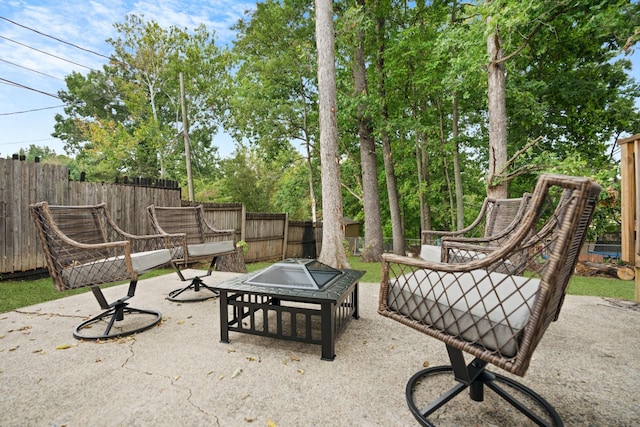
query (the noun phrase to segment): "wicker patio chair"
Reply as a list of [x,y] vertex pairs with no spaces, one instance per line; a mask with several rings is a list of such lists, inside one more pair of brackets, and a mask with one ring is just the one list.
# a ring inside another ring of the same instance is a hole
[[[417,373],[409,380],[406,389],[407,402],[413,414],[422,425],[434,425],[428,418],[468,386],[471,400],[484,401],[484,384],[538,425],[563,425],[560,417],[552,406],[534,391],[507,377],[487,370],[487,364],[492,364],[514,375],[524,376],[529,366],[533,353],[551,322],[557,320],[570,276],[573,272],[601,189],[599,185],[590,179],[543,174],[538,181],[529,208],[516,232],[499,248],[482,258],[459,264],[439,263],[389,254],[383,255],[381,284],[378,313],[444,342],[452,365],[427,368]],[[528,270],[526,275],[503,274],[499,266],[515,251],[528,254],[518,259]],[[455,386],[434,395],[432,382],[443,381],[442,377]],[[465,353],[474,358],[469,364],[465,360]],[[507,421],[512,426],[520,421]]]
[[[85,206],[51,206],[46,201],[30,205],[30,212],[36,227],[48,268],[56,290],[60,291],[89,286],[104,312],[79,324],[72,334],[78,339],[96,340],[124,336],[143,331],[157,324],[161,319],[161,314],[156,311],[130,307],[127,301],[134,296],[139,275],[152,269],[170,264],[171,256],[169,247],[184,236],[135,236],[121,230],[114,222],[104,204]],[[108,302],[100,287],[105,284],[129,280],[128,295],[113,302]]]
[[[486,247],[499,246],[520,224],[531,200],[531,193],[525,193],[522,197],[518,198],[499,199],[485,198],[478,216],[470,225],[461,230],[453,231],[426,230],[422,232],[422,241],[420,257],[426,260],[437,262],[457,262],[452,258],[447,258],[447,253],[442,247],[444,241],[449,241],[449,247],[453,247],[458,240],[471,242],[465,239],[485,239],[482,245]],[[436,245],[439,241],[440,245]]]
[[[171,264],[182,281],[192,281],[188,286],[171,291],[168,296],[169,301],[188,302],[201,301],[218,296],[218,292],[208,286],[202,281],[202,277],[210,276],[215,267],[218,257],[236,253],[235,246],[235,231],[231,229],[227,230],[217,230],[205,218],[204,209],[202,205],[191,207],[160,207],[151,205],[147,208],[153,229],[160,234],[182,233],[186,234],[186,241],[181,245],[173,249]],[[205,275],[187,278],[183,275],[182,270],[200,261],[209,261],[209,267]],[[206,289],[206,293],[200,293],[201,289]]]

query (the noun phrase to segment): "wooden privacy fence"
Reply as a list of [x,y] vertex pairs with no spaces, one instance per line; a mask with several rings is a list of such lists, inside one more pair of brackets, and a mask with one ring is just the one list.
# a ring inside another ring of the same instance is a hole
[[0,159],[0,277],[15,276],[23,273],[46,268],[28,208],[31,203],[42,201],[57,205],[85,205],[105,203],[117,224],[124,230],[133,234],[148,234],[152,232],[146,209],[149,204],[172,207],[203,204],[208,220],[218,229],[236,229],[236,239],[247,242],[248,251],[245,255],[245,262],[275,260],[292,257],[315,258],[320,250],[321,225],[315,226],[311,221],[289,221],[287,214],[257,213],[247,213],[243,205],[238,203],[227,203],[223,204],[190,202],[181,200],[181,190],[174,186],[162,187],[143,180],[144,185],[100,183],[69,181],[69,169],[64,166],[5,159]]

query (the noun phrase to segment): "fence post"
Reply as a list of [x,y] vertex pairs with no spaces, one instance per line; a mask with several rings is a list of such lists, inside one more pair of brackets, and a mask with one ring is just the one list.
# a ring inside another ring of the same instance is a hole
[[240,240],[245,241],[246,237],[246,208],[244,204],[242,204],[241,213],[241,220],[240,227],[241,225],[240,236]]
[[289,212],[285,213],[284,226],[283,246],[282,259],[285,259],[286,257],[288,246],[289,216]]

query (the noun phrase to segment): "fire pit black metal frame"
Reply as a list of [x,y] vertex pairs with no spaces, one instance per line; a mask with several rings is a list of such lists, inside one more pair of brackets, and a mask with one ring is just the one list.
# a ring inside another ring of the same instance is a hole
[[[244,275],[213,286],[219,293],[221,342],[229,343],[229,331],[321,345],[321,359],[332,361],[335,357],[335,342],[337,335],[350,318],[358,318],[358,281],[365,272],[357,270],[342,269],[340,276],[321,290],[288,288],[276,286],[244,284],[250,275]],[[321,321],[320,336],[313,330],[312,325],[314,316]],[[290,303],[304,303],[297,306]]]

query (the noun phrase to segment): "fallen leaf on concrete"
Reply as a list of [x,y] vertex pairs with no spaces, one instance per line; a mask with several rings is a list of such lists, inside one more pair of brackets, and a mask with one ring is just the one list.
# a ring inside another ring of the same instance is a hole
[[76,346],[78,344],[62,344],[57,346],[56,345],[56,350],[62,350],[71,348]]

